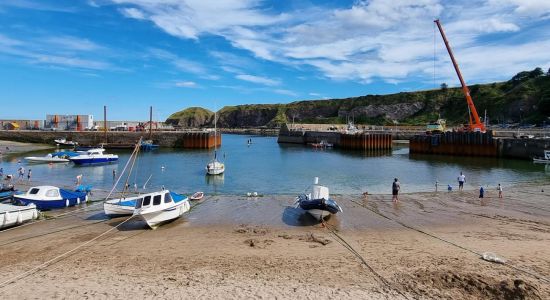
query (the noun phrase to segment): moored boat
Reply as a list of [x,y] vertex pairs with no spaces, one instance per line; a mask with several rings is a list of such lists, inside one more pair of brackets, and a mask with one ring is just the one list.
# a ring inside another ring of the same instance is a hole
[[37,218],[38,216],[38,211],[36,205],[31,203],[23,206],[10,204],[0,204],[0,229],[22,224]]
[[85,152],[73,157],[69,158],[72,162],[79,165],[90,164],[110,163],[118,160],[118,155],[112,154],[104,154],[105,149],[99,148],[94,148],[96,149],[91,149]]
[[135,209],[133,215],[145,221],[150,228],[154,229],[162,224],[176,219],[182,216],[185,212],[189,211],[190,207],[189,198],[184,196],[173,193],[167,190],[148,194],[142,198],[137,198]]
[[194,193],[191,197],[190,195],[190,200],[201,200],[203,198],[204,194],[203,192],[198,192]]
[[48,155],[41,157],[24,157],[25,160],[30,163],[63,163],[70,162],[70,160],[66,158],[59,157],[52,154],[48,154]]
[[44,210],[55,209],[74,206],[87,201],[88,197],[86,192],[71,191],[52,186],[38,186],[34,187],[31,187],[26,193],[12,196],[17,203],[25,205],[32,203],[40,210]]
[[537,157],[533,158],[533,162],[536,163],[541,163],[550,164],[550,150],[544,150],[544,157]]
[[62,146],[67,146],[74,147],[78,145],[78,143],[73,141],[69,141],[65,138],[59,138],[54,140],[57,145]]
[[308,194],[303,194],[296,197],[296,206],[301,208],[314,217],[319,220],[321,220],[328,216],[335,214],[342,211],[341,207],[334,200],[330,199],[329,191],[328,187],[322,186],[318,184],[318,177],[315,177],[312,193]]

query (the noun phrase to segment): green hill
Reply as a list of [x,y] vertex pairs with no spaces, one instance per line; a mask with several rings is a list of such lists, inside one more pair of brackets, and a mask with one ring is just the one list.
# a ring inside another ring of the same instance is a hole
[[[286,122],[307,123],[345,123],[348,118],[353,118],[356,124],[390,125],[395,121],[402,125],[423,125],[439,117],[447,119],[447,124],[454,125],[466,123],[468,119],[468,108],[461,88],[447,88],[443,86],[439,89],[413,92],[404,92],[386,95],[370,95],[341,99],[299,101],[286,104],[266,104],[227,106],[221,109],[218,116],[219,126],[228,128],[249,127],[277,127]],[[508,81],[485,84],[479,84],[468,86],[480,117],[482,118],[486,109],[490,123],[514,122],[531,123],[550,122],[550,75],[543,72],[539,67],[531,71],[520,72]],[[212,112],[199,108],[188,108],[169,117],[167,122],[184,127],[196,127],[211,126],[213,121]]]

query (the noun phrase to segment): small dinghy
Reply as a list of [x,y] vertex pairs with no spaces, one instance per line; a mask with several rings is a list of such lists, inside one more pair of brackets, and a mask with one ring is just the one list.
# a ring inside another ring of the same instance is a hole
[[190,200],[201,200],[203,198],[204,194],[203,192],[198,192],[194,193],[191,197],[190,195]]
[[35,186],[37,187],[32,187],[24,194],[13,196],[15,201],[23,205],[34,203],[39,210],[46,210],[62,208],[74,206],[87,201],[88,197],[87,192],[70,191],[53,186]]
[[303,194],[298,196],[295,203],[297,207],[299,207],[307,212],[317,219],[321,220],[330,215],[332,215],[342,211],[341,207],[334,200],[330,199],[329,193],[329,189],[326,187],[318,184],[318,177],[315,177],[312,193],[308,194]]
[[37,218],[38,216],[38,211],[35,204],[30,203],[24,206],[15,205],[11,204],[0,204],[0,229],[9,227],[19,225]]
[[168,190],[163,190],[163,191],[152,193],[142,198],[137,198],[135,208],[133,215],[145,221],[150,228],[154,229],[164,223],[177,219],[190,209],[189,198],[184,196],[169,192]]

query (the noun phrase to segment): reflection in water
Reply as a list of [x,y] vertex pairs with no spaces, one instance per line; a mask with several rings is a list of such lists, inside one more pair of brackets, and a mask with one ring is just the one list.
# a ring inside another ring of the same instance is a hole
[[224,185],[225,176],[225,172],[221,174],[215,175],[205,175],[205,181],[207,185],[212,186],[214,192],[221,192]]

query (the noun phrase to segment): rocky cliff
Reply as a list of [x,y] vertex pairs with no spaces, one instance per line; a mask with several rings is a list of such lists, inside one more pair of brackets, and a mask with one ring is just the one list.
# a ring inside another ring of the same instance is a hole
[[[465,123],[468,119],[468,109],[461,88],[447,88],[444,84],[440,89],[384,95],[370,95],[341,99],[299,101],[286,104],[273,104],[226,106],[218,112],[218,126],[228,128],[257,127],[277,127],[286,122],[307,123],[345,123],[348,118],[353,118],[356,123],[369,124],[392,124],[396,122],[409,125],[423,125],[439,116],[446,119],[452,125]],[[486,111],[491,123],[514,122],[541,123],[545,121],[550,124],[550,75],[544,73],[538,68],[532,71],[521,72],[508,81],[488,84],[470,86],[471,93],[480,117]],[[173,114],[166,121],[172,124],[183,127],[213,127],[213,113],[201,108],[193,107]]]

